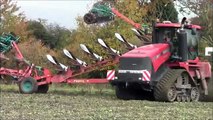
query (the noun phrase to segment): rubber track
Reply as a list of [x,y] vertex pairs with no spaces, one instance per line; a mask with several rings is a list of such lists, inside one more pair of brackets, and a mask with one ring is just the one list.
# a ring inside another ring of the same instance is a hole
[[169,102],[168,98],[167,97],[167,93],[170,88],[174,83],[178,77],[178,76],[182,75],[180,74],[186,70],[183,69],[170,69],[157,84],[154,89],[154,96],[155,100],[160,101],[164,101]]

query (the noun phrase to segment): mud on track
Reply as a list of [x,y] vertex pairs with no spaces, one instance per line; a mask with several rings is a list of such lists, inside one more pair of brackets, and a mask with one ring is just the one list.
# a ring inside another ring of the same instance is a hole
[[58,87],[59,91],[53,90],[51,86],[50,92],[46,94],[34,94],[28,95],[20,94],[15,90],[9,90],[1,89],[0,98],[0,120],[29,120],[33,119],[44,120],[59,120],[66,119],[71,120],[86,119],[93,120],[106,119],[104,120],[116,119],[120,120],[127,119],[125,120],[134,119],[163,119],[178,119],[176,120],[185,119],[197,119],[201,120],[208,119],[213,119],[213,102],[181,103],[169,103],[157,102],[142,100],[132,100],[128,101],[118,100],[115,96],[112,89],[108,88],[103,88],[102,91],[90,92],[86,91],[82,92],[82,89],[76,90],[75,88],[74,92],[70,92],[65,89],[65,93],[60,91],[64,89]]

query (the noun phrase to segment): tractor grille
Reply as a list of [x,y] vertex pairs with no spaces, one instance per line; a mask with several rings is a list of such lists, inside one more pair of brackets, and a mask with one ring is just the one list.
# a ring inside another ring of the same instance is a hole
[[119,73],[118,76],[118,80],[121,81],[129,82],[134,81],[138,81],[140,77],[141,78],[142,78],[142,74],[138,74],[124,73]]
[[117,76],[119,81],[131,82],[135,81],[139,81],[140,79],[142,80],[144,76],[143,75],[142,73],[145,72],[142,70],[145,70],[150,71],[152,67],[152,66],[151,62],[149,58],[121,58],[120,60],[120,64],[118,74]]
[[151,70],[152,66],[151,61],[148,57],[144,58],[120,58],[120,63],[119,70],[141,70],[146,69]]

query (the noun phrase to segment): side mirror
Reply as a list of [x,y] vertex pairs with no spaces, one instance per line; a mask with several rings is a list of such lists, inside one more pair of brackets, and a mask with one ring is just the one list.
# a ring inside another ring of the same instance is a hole
[[192,35],[196,35],[197,33],[197,32],[196,28],[192,28],[191,33]]

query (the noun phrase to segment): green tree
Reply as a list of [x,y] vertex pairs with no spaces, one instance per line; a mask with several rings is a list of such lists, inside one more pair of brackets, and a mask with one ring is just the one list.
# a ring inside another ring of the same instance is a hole
[[46,33],[47,35],[47,31],[45,27],[45,26],[42,25],[41,22],[36,21],[32,20],[34,21],[28,21],[28,30],[30,30],[32,34],[37,38],[35,39],[43,39],[41,40],[45,39]]
[[47,31],[52,37],[51,41],[54,41],[54,43],[52,42],[54,48],[58,49],[62,49],[64,47],[68,44],[70,44],[71,40],[70,37],[72,33],[72,30],[69,30],[65,28],[60,26],[57,24],[50,24],[46,26]]
[[34,35],[36,39],[40,40],[40,41],[51,48],[53,48],[53,44],[55,43],[53,36],[50,35],[47,31],[45,27],[42,23],[41,21],[37,21],[33,20],[34,21],[29,21],[28,24],[29,24],[28,26],[28,30],[31,31],[32,35]]
[[175,7],[173,2],[170,0],[150,0],[152,1],[146,4],[148,5],[144,6],[141,7],[147,7],[147,15],[142,19],[144,19],[149,22],[154,20],[159,19],[161,21],[170,20],[168,21],[174,22],[178,22],[178,13]]
[[28,30],[31,31],[32,35],[33,35],[39,40],[47,46],[51,48],[51,49],[55,48],[58,49],[62,48],[70,42],[71,31],[65,28],[61,27],[57,24],[48,24],[43,20],[36,21],[34,20],[28,22]]

